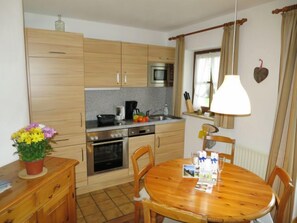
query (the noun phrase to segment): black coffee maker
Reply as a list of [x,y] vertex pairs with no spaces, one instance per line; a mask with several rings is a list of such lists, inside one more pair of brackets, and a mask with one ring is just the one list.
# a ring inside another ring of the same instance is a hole
[[125,118],[126,120],[133,119],[133,111],[137,109],[137,101],[125,101]]

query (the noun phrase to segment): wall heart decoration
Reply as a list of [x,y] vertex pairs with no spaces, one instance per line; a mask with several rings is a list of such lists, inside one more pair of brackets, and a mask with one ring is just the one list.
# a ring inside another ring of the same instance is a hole
[[258,84],[259,83],[262,82],[267,77],[269,72],[267,68],[261,66],[263,65],[263,60],[261,59],[258,60],[261,62],[260,67],[256,67],[254,70],[254,78]]

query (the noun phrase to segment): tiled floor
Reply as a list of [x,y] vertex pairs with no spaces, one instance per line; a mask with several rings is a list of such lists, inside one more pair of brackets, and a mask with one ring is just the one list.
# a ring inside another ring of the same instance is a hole
[[124,215],[125,216],[131,219],[133,215],[134,211],[133,195],[133,182],[128,183],[104,189],[77,196],[77,223],[95,223],[108,222],[118,218],[123,217],[122,219],[125,219]]

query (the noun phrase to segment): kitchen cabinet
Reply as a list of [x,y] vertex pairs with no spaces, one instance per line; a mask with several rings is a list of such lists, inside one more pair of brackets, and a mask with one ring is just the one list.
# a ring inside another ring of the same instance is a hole
[[8,180],[11,182],[12,188],[0,194],[0,222],[24,222],[28,223],[39,222],[48,222],[52,223],[69,222],[76,222],[76,212],[74,176],[75,166],[78,162],[75,160],[52,157],[46,157],[44,164],[48,171],[46,175],[35,179],[20,179],[18,176],[18,172],[24,168],[24,164],[20,161],[16,161],[0,168],[0,180]]
[[[84,75],[83,52],[83,38],[82,34],[33,29],[26,29],[26,43],[27,65],[29,99],[30,117],[30,121],[44,124],[53,128],[58,132],[54,139],[55,143],[51,145],[55,148],[64,148],[63,157],[73,158],[72,146],[85,148],[86,139],[85,138],[85,120]],[[86,167],[86,162],[81,162],[78,173],[85,172],[84,184],[81,177],[77,176],[80,181],[78,185],[87,184]],[[78,153],[81,155],[74,158],[82,161],[82,153]]]
[[184,136],[185,124],[184,120],[179,122],[160,124],[156,125],[155,130],[155,163],[156,165],[162,162],[164,162],[170,160],[179,158],[183,158],[184,152]]
[[86,157],[86,148],[85,144],[81,144],[81,145],[68,146],[64,147],[59,147],[54,149],[54,152],[51,153],[51,156],[74,159],[80,162],[78,163],[80,164],[76,165],[75,171],[76,173],[76,187],[78,187],[85,186],[87,181],[87,172],[86,168],[85,168],[87,164]]
[[[153,151],[154,151],[154,140],[155,135],[153,134],[149,135],[139,136],[133,137],[129,137],[129,142],[128,140],[129,146],[129,175],[133,175],[134,174],[133,165],[131,159],[132,154],[141,146],[150,145]],[[139,165],[140,169],[146,164],[149,162],[149,158],[148,155],[145,155],[139,159]]]
[[110,41],[85,38],[84,41],[84,53],[85,75],[85,88],[108,87],[121,87],[122,78],[121,75],[121,42],[115,41]]
[[122,87],[146,87],[147,85],[147,74],[148,46],[143,44],[127,43],[122,43]]
[[148,61],[151,62],[155,62],[170,63],[174,63],[175,61],[175,48],[173,47],[157,46],[153,45],[149,45],[148,48]]
[[85,75],[85,88],[108,87],[147,87],[147,45],[130,43],[123,43],[116,41],[110,41],[84,38],[84,53]]

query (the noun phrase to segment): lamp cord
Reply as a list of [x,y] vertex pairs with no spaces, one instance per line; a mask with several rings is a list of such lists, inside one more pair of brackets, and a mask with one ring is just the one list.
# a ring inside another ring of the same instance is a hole
[[237,0],[235,0],[235,11],[234,26],[233,40],[233,44],[232,57],[232,73],[230,74],[234,75],[234,61],[235,49],[236,35],[236,31],[237,23],[236,25],[237,19]]

